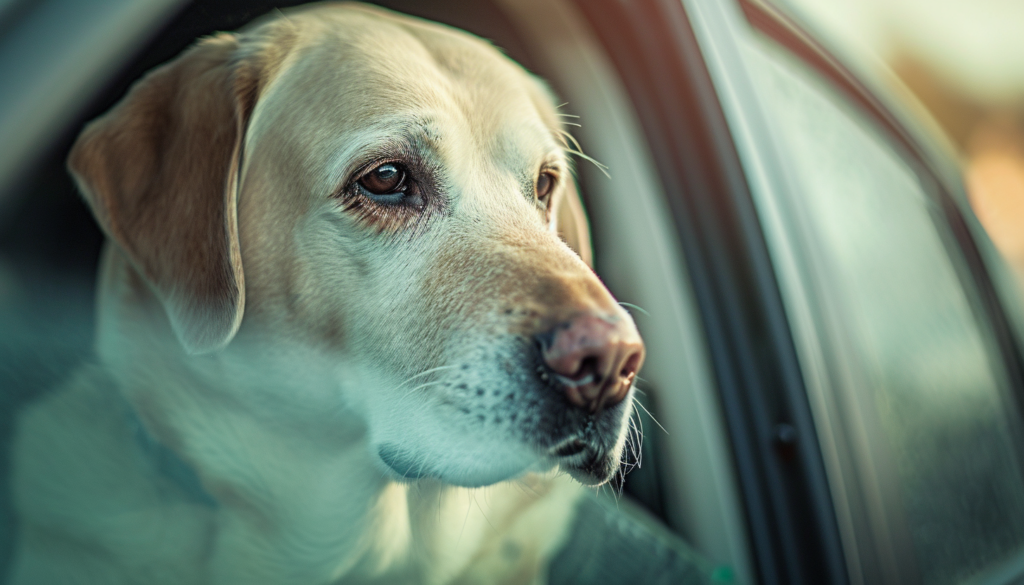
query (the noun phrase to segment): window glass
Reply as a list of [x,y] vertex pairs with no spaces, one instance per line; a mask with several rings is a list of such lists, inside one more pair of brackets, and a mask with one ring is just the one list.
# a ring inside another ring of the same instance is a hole
[[975,292],[961,275],[962,260],[956,253],[951,232],[914,171],[870,125],[802,64],[775,47],[748,47],[748,65],[792,188],[780,195],[779,209],[789,210],[785,222],[795,229],[787,236],[808,262],[806,289],[823,317],[817,327],[832,392],[857,478],[868,505],[862,509],[872,530],[903,531],[917,559],[917,575],[927,584],[960,583],[1015,555],[1024,546],[1024,490],[1016,441],[1016,412],[1009,401],[999,353],[978,313]]

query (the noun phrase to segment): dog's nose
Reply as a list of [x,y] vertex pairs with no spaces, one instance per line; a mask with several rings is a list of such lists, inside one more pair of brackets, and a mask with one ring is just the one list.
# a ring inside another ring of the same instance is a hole
[[584,314],[557,326],[549,331],[537,336],[543,359],[553,376],[564,388],[571,403],[594,412],[622,401],[627,394],[644,359],[644,345],[632,321],[627,318],[610,319],[591,314]]

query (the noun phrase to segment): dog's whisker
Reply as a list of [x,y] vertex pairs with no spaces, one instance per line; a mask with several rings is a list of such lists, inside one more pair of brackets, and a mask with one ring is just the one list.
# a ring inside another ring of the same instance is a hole
[[[418,457],[419,461],[416,473],[416,477],[419,478],[423,477],[423,471],[427,464],[426,458],[421,456],[422,457]],[[416,483],[419,484],[418,480]]]
[[418,391],[424,389],[428,387],[439,385],[443,383],[442,381],[430,381],[412,388],[405,393],[406,398]]
[[577,152],[582,152],[582,147],[576,138],[569,132],[563,128],[559,128],[555,130],[562,138],[563,145],[568,149],[573,147]]
[[467,503],[467,509],[459,536],[456,542],[456,548],[460,542],[463,534],[468,521],[469,516],[471,512],[472,506],[470,503]]
[[606,178],[610,179],[611,177],[608,171],[608,167],[595,159],[575,149],[565,148],[566,152],[573,154],[584,160],[592,163],[604,174]]
[[423,376],[435,373],[439,371],[456,368],[456,365],[443,365],[420,372],[410,377],[397,386],[400,388],[408,384],[414,380]]
[[[632,412],[636,414],[636,422],[632,424],[635,435],[636,439],[636,465],[638,468],[642,466],[643,444],[643,431],[642,420],[638,411],[634,404]],[[631,415],[630,420],[632,423],[633,419]]]
[[525,493],[527,492],[533,495],[539,495],[539,493],[534,489],[526,482],[524,478],[517,478],[511,483],[521,490]]
[[617,303],[621,306],[633,309],[649,317],[650,313],[641,307],[637,305],[630,303],[621,301]]
[[498,531],[488,517],[473,494],[473,492],[470,492],[471,500],[477,507],[485,520],[491,528],[497,535]]
[[563,129],[557,129],[557,133],[563,137],[563,142],[564,150],[568,153],[573,154],[584,160],[588,161],[595,165],[607,178],[611,178],[607,166],[588,155],[583,152],[582,147],[576,138],[570,133]]
[[382,480],[386,480],[388,475],[388,473],[387,469],[385,469],[381,471],[380,475],[380,479]]
[[[628,422],[629,424],[627,434],[627,444],[633,456],[633,466],[640,467],[641,453],[641,445],[636,424],[631,413]],[[636,412],[634,407],[633,413]]]
[[631,415],[629,422],[627,438],[628,449],[627,454],[630,458],[625,460],[624,473],[627,473],[640,466],[640,458],[639,441],[636,434],[636,427]]
[[632,462],[633,458],[634,458],[631,432],[627,426],[627,434],[626,441],[618,471],[625,473],[627,473],[632,470],[634,466]]
[[638,436],[639,448],[641,452],[641,460],[642,458],[642,452],[644,436],[644,430],[642,422],[642,417],[634,405],[634,411],[636,414],[637,426],[636,428]]
[[647,384],[648,380],[640,377],[638,374],[634,379],[634,384],[633,389],[638,393],[643,396],[648,396],[648,393],[639,387],[637,384],[642,383]]
[[274,11],[276,13],[277,17],[281,18],[286,21],[293,26],[295,26],[295,25],[287,15],[278,8],[275,8]]
[[589,155],[583,152],[582,147],[575,137],[566,131],[563,131],[565,136],[569,137],[572,146],[566,150],[572,154],[573,154],[591,162],[596,165],[601,169],[604,170],[608,168],[607,166],[593,158]]
[[638,405],[651,419],[652,421],[668,435],[668,432],[645,406],[639,401],[634,401],[634,403]]

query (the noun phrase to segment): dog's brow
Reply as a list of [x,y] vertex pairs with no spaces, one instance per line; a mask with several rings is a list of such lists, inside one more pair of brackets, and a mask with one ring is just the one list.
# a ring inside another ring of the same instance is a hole
[[421,120],[418,123],[414,124],[426,139],[432,142],[435,146],[441,142],[442,138],[442,134],[439,123],[432,119],[427,119]]
[[443,134],[438,125],[432,122],[414,124],[406,130],[406,140],[410,147],[419,152],[423,156],[434,156],[440,151],[443,138]]
[[403,159],[414,157],[434,163],[440,159],[440,152],[443,135],[438,125],[432,118],[412,117],[388,117],[348,133],[342,147],[337,150],[333,158],[335,162],[330,166],[336,169],[334,181],[337,184],[349,179],[358,169],[376,160],[388,158]]

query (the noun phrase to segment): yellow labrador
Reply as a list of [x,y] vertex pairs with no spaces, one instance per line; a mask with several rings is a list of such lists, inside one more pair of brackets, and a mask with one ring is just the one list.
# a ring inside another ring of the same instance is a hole
[[606,482],[618,468],[636,373],[645,354],[635,326],[587,265],[588,237],[551,97],[541,83],[485,42],[454,29],[357,4],[324,4],[288,12],[232,34],[209,37],[139,81],[119,104],[84,130],[70,154],[69,167],[109,240],[100,273],[97,346],[101,364],[81,369],[61,390],[28,410],[20,420],[14,457],[14,495],[21,520],[14,583],[252,584],[522,582],[540,579],[566,535],[580,487],[556,469],[589,486]]

